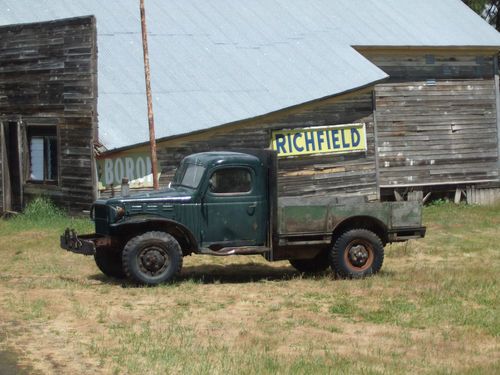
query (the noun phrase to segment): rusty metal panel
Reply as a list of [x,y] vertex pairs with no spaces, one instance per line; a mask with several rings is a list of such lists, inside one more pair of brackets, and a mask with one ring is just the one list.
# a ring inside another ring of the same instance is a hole
[[322,205],[324,206],[314,205],[309,206],[303,205],[305,206],[285,206],[279,208],[280,228],[280,233],[301,233],[305,232],[314,233],[318,232],[323,233],[327,231],[328,223],[328,206]]
[[391,204],[391,228],[414,227],[418,227],[422,226],[422,205],[420,202],[410,201],[406,202],[397,202],[385,203],[387,204]]
[[331,233],[337,225],[348,218],[359,217],[371,217],[377,219],[389,229],[395,228],[420,227],[422,207],[420,202],[367,202],[365,197],[332,197],[328,198],[322,197],[284,198],[279,198],[279,235],[286,235],[304,233]]

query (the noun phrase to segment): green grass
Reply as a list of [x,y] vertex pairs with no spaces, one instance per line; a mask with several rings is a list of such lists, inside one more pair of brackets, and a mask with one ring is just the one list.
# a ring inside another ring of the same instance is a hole
[[428,229],[426,239],[387,246],[383,270],[374,277],[358,280],[337,280],[329,273],[316,277],[304,277],[290,267],[287,262],[268,263],[260,257],[233,257],[225,259],[197,256],[185,258],[185,267],[177,282],[153,288],[143,288],[109,279],[100,274],[91,258],[64,252],[58,248],[58,235],[67,226],[79,225],[82,233],[92,231],[91,222],[83,219],[70,220],[45,202],[39,203],[14,219],[0,222],[0,329],[6,332],[5,345],[18,351],[22,361],[42,373],[67,373],[140,374],[172,373],[193,374],[233,373],[250,374],[401,374],[412,373],[435,374],[500,374],[500,303],[499,272],[500,207],[474,207],[441,203],[424,208],[424,221]]
[[69,218],[63,211],[56,207],[50,199],[43,197],[37,197],[30,202],[21,214],[14,216],[7,220],[3,220],[0,226],[0,236],[5,235],[13,234],[25,231],[42,230],[59,230],[61,231],[67,227],[75,228],[80,233],[91,231],[93,230],[93,224],[89,218]]

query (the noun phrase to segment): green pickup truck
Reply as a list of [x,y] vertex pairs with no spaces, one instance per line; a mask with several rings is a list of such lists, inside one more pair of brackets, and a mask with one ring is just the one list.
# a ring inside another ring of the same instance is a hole
[[81,236],[68,228],[61,237],[61,247],[74,253],[93,255],[100,270],[108,276],[119,278],[126,277],[138,283],[153,285],[171,280],[180,272],[184,256],[195,254],[219,256],[260,254],[270,261],[288,260],[298,271],[311,273],[324,271],[330,266],[338,276],[347,278],[367,276],[379,272],[384,259],[384,247],[387,243],[425,237],[425,229],[422,225],[421,204],[417,202],[368,202],[365,197],[339,196],[277,197],[277,156],[273,150],[238,152],[207,152],[190,155],[182,161],[170,186],[164,190],[136,195],[97,200],[90,211],[95,224],[95,233]]

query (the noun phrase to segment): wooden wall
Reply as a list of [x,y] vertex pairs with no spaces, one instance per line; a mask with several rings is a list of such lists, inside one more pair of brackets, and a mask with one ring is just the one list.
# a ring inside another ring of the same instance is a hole
[[452,184],[499,179],[498,160],[499,155],[498,144],[495,86],[495,80],[466,80],[464,81],[439,81],[434,84],[423,82],[385,84],[376,86],[376,121],[378,133],[380,177],[380,186],[390,186]]
[[22,120],[23,128],[49,125],[57,127],[59,154],[59,179],[55,185],[34,183],[25,178],[23,189],[26,201],[37,195],[48,195],[59,205],[71,211],[79,211],[89,208],[96,195],[96,188],[94,168],[93,142],[96,130],[97,65],[96,29],[94,16],[48,22],[0,27],[0,120]]
[[258,120],[252,120],[235,126],[209,130],[195,136],[189,136],[158,143],[159,162],[162,170],[161,185],[166,185],[171,179],[175,169],[183,157],[192,153],[213,150],[225,150],[239,148],[266,148],[270,147],[272,129],[286,129],[359,122],[365,122],[367,127],[367,152],[339,155],[307,156],[284,158],[279,159],[279,196],[320,195],[332,193],[345,194],[363,194],[375,200],[377,193],[373,122],[372,89],[364,92],[325,100],[312,107],[305,106],[264,117]]
[[[269,148],[272,129],[285,129],[359,122],[367,124],[368,152],[360,154],[305,156],[279,160],[279,196],[302,196],[331,194],[359,194],[375,197],[380,194],[379,187],[395,188],[399,187],[438,186],[466,185],[481,181],[499,181],[497,111],[494,79],[495,51],[487,49],[455,48],[359,48],[357,50],[392,76],[386,82],[376,85],[374,98],[372,88],[321,101],[314,105],[307,104],[256,119],[204,131],[197,134],[160,141],[158,147],[162,186],[168,184],[178,164],[184,156],[195,152],[241,148]],[[374,119],[373,100],[376,104],[376,126]],[[120,153],[137,152],[138,147]]]
[[460,49],[456,48],[391,48],[375,47],[367,48],[360,47],[356,49],[373,63],[390,75],[389,82],[407,82],[432,79],[436,80],[447,79],[491,79],[494,75],[494,62],[495,50],[467,48]]

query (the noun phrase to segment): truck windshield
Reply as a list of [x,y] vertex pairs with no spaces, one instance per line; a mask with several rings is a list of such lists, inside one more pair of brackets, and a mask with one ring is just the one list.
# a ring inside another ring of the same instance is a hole
[[200,165],[184,163],[180,167],[177,171],[172,182],[172,186],[183,186],[194,189],[197,188],[205,171],[205,167]]

